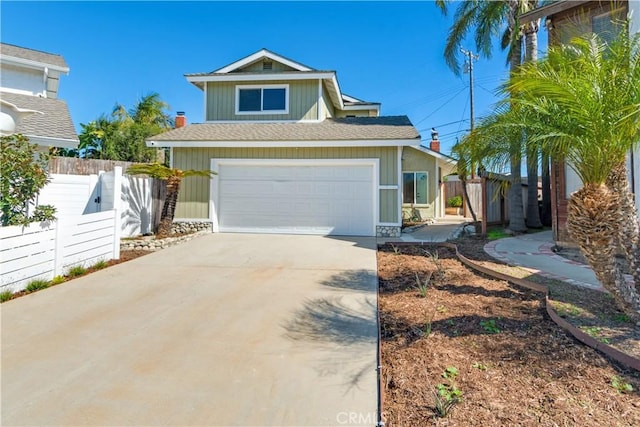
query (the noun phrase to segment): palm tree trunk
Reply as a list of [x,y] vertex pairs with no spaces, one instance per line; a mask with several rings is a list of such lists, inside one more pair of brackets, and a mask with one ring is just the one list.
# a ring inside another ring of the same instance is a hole
[[635,284],[636,290],[640,295],[640,226],[636,207],[627,177],[627,169],[624,163],[612,170],[607,179],[606,185],[619,196],[619,215],[617,219],[618,228],[616,236],[616,242],[618,247],[625,256],[629,264]]
[[[511,141],[510,158],[511,183],[508,195],[509,205],[509,229],[514,232],[525,232],[527,229],[524,219],[522,193],[521,170],[522,164],[521,148],[523,143],[522,136],[518,136],[517,140]],[[519,30],[516,26],[517,17],[519,16],[519,0],[509,0],[509,12],[508,23],[512,38],[512,43],[509,56],[510,73],[514,73],[521,64],[522,46],[522,37],[517,35]]]
[[170,235],[171,233],[172,226],[175,213],[175,209],[180,188],[181,178],[176,176],[172,176],[167,179],[167,192],[163,207],[160,223],[158,229],[158,237],[164,237]]
[[470,213],[473,219],[473,223],[477,222],[477,217],[475,212],[473,209],[468,193],[466,178],[462,176],[461,175],[462,188],[465,200]]
[[604,288],[610,292],[620,309],[636,319],[640,319],[640,296],[633,285],[625,281],[620,269],[616,267],[615,256],[616,249],[615,240],[617,235],[619,212],[619,196],[604,185],[594,184],[585,184],[583,188],[574,193],[570,199],[568,205],[567,229],[571,237],[579,246]]
[[541,157],[541,170],[542,192],[542,204],[541,221],[544,226],[552,226],[551,207],[551,188],[550,165],[550,156],[544,152]]

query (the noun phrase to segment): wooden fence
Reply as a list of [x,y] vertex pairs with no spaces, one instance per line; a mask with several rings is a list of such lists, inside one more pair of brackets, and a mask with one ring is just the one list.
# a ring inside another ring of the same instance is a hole
[[66,157],[52,157],[49,162],[49,172],[53,174],[61,174],[84,175],[98,174],[101,172],[108,172],[113,171],[116,166],[122,167],[123,172],[126,173],[127,168],[135,163],[132,162],[96,159],[86,159]]

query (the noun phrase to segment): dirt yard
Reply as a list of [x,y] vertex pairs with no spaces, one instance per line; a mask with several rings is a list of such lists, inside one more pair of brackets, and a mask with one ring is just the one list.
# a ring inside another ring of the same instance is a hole
[[[387,244],[378,251],[384,399],[383,409],[387,426],[453,425],[458,426],[513,426],[517,425],[566,426],[640,426],[640,375],[626,371],[597,352],[573,339],[546,316],[541,294],[518,288],[506,282],[483,277],[464,267],[449,249],[436,249],[411,246],[393,247]],[[483,247],[472,242],[464,249],[471,255]],[[417,281],[428,286],[420,290]],[[437,416],[437,400],[441,416]]]

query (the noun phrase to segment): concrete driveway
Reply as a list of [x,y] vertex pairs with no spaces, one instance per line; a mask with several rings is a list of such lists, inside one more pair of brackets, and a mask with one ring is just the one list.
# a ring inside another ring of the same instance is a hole
[[312,236],[219,234],[202,236],[191,241],[1,305],[2,355],[2,425],[89,425],[114,426],[171,425],[298,426],[375,425],[377,405],[376,361],[376,259],[374,238],[335,238]]

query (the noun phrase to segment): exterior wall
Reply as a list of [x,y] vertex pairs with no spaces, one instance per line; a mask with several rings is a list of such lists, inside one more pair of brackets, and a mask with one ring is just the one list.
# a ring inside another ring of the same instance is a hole
[[257,72],[268,71],[264,69],[264,62],[271,62],[272,67],[269,71],[298,71],[293,68],[279,62],[267,60],[267,61],[263,60],[249,65],[240,69],[232,71],[232,73],[243,72]]
[[[331,147],[309,148],[266,148],[173,148],[173,167],[184,169],[209,170],[211,158],[264,159],[338,159],[361,158],[378,158],[380,162],[379,185],[398,185],[397,156],[398,151],[396,147]],[[176,220],[185,219],[209,219],[210,180],[202,177],[192,177],[184,180],[182,184],[175,216]],[[398,193],[399,189],[385,189],[379,191],[379,208],[380,212],[379,221],[383,223],[399,223]]]
[[335,108],[332,103],[329,96],[328,92],[323,83],[323,94],[321,102],[322,103],[321,118],[322,119],[335,117]]
[[0,87],[4,89],[8,89],[13,92],[29,95],[45,95],[46,89],[43,77],[43,71],[39,70],[13,66],[8,64],[2,64],[0,71]]
[[365,109],[361,110],[337,110],[335,116],[339,118],[350,116],[363,117],[377,117],[377,115],[376,110],[372,110]]
[[[428,174],[428,193],[427,198],[428,204],[424,205],[420,205],[402,204],[403,216],[411,216],[412,209],[417,209],[422,219],[435,218],[437,215],[437,204],[439,191],[436,161],[434,157],[410,147],[406,147],[403,152],[402,161],[402,172],[422,172],[426,171]],[[402,182],[399,187],[402,188]]]
[[550,44],[567,43],[573,37],[593,32],[592,18],[615,10],[621,10],[619,18],[624,19],[629,9],[629,3],[626,1],[595,1],[585,5],[559,13],[551,17],[552,27],[550,33]]
[[[293,81],[280,80],[276,81],[217,82],[207,82],[207,102],[206,121],[263,121],[296,120],[317,120],[318,80],[301,80]],[[258,85],[262,84],[289,84],[289,114],[277,114],[235,115],[236,86],[241,85]]]

